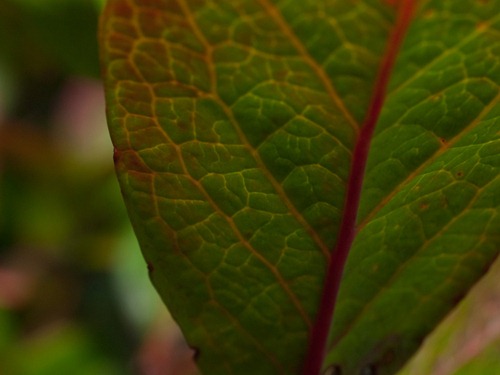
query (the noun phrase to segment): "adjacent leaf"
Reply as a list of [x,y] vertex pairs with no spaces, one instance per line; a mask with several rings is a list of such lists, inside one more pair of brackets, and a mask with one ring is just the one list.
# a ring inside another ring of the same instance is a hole
[[[500,1],[441,1],[325,0],[240,0],[228,2],[203,0],[108,0],[101,24],[101,47],[108,108],[108,120],[115,148],[115,162],[125,201],[154,283],[191,345],[198,350],[197,362],[205,374],[300,374],[317,316],[333,319],[329,311],[321,307],[334,296],[322,292],[324,279],[340,279],[343,265],[338,254],[348,249],[358,206],[357,234],[346,267],[324,366],[349,374],[376,370],[378,375],[394,373],[416,349],[423,338],[478,279],[499,252],[500,157]],[[371,127],[376,123],[360,201],[354,192],[363,178],[365,157],[359,150],[369,144]],[[319,324],[315,331],[329,328]]]
[[500,372],[500,326],[500,258],[497,258],[490,270],[474,287],[459,305],[437,328],[427,339],[418,352],[398,375],[460,375],[495,374]]

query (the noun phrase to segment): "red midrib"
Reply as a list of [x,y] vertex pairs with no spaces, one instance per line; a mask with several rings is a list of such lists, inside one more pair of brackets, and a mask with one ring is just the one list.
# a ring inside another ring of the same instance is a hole
[[398,1],[398,13],[396,23],[387,44],[386,51],[382,60],[368,111],[354,149],[351,167],[351,174],[349,178],[344,206],[344,212],[336,246],[333,251],[328,267],[321,300],[316,321],[311,333],[308,351],[302,374],[307,375],[315,375],[320,374],[326,352],[327,342],[344,267],[351,246],[356,234],[356,220],[369,148],[371,139],[384,102],[388,83],[394,63],[413,13],[414,0]]

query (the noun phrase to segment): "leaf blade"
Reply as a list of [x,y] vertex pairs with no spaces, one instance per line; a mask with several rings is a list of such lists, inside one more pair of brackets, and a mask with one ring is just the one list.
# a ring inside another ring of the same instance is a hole
[[[343,184],[349,168],[343,167],[343,176],[329,164],[334,159],[338,165],[347,165],[353,134],[342,115],[347,110],[338,107],[339,102],[325,76],[298,41],[290,44],[275,31],[286,26],[269,3],[240,2],[235,6],[198,2],[151,1],[139,6],[135,3],[109,1],[103,29],[109,45],[103,52],[110,65],[107,78],[111,128],[117,153],[117,167],[124,196],[146,259],[154,270],[151,277],[184,329],[192,345],[202,347],[199,364],[213,372],[292,373],[298,371],[320,291],[326,249],[334,242],[336,221],[342,204]],[[260,319],[266,309],[274,312],[284,323],[278,324],[270,318]],[[260,299],[261,309],[241,304],[240,295],[246,300]],[[211,335],[224,332],[225,345],[214,344]],[[292,6],[286,12],[296,18],[303,9]],[[274,40],[258,32],[259,28],[276,32]],[[191,295],[200,300],[175,307]],[[208,23],[214,16],[224,27],[215,27]],[[197,285],[188,291],[188,273]],[[246,11],[250,22],[237,22]],[[219,266],[226,257],[237,263]],[[303,200],[304,193],[315,196],[312,202]],[[277,40],[287,42],[276,52]],[[166,275],[175,271],[178,275],[165,281]],[[208,333],[192,324],[199,321]],[[136,25],[128,20],[134,17],[139,20]],[[219,64],[211,65],[213,58],[219,59]],[[246,64],[239,62],[243,58],[252,60]],[[285,337],[288,346],[279,347]],[[254,15],[256,6],[263,16]],[[233,27],[234,36],[225,35]],[[312,1],[308,6],[313,10],[316,5]],[[263,64],[267,69],[254,69]]]
[[[358,363],[345,364],[347,371],[360,371],[364,366],[375,365],[380,373],[392,373],[407,357],[420,343],[425,335],[480,277],[498,253],[498,239],[492,228],[498,225],[498,205],[493,192],[498,189],[499,161],[494,150],[498,149],[499,69],[477,69],[480,63],[497,65],[499,54],[493,52],[498,44],[497,31],[498,19],[493,9],[499,4],[486,5],[474,3],[453,5],[449,3],[427,2],[414,21],[394,75],[393,91],[389,94],[373,140],[360,212],[359,234],[351,252],[334,328],[333,339],[337,344],[329,360],[337,363],[354,352],[360,359]],[[459,47],[447,46],[439,61],[434,50],[426,57],[434,68],[415,73],[408,69],[408,57],[423,52],[411,45],[417,40],[424,45],[427,41],[420,37],[439,28],[457,29],[457,23],[463,40],[452,33],[446,34]],[[460,16],[466,12],[477,16],[466,21]],[[460,48],[464,57],[457,59],[453,51]],[[455,258],[455,262],[439,262],[440,258]],[[440,105],[447,97],[449,101],[447,106]],[[463,69],[454,68],[463,61]],[[435,113],[426,117],[429,108]],[[447,69],[455,74],[444,75]],[[341,331],[348,332],[343,340]],[[441,73],[440,81],[434,78]]]
[[[356,123],[361,123],[368,107],[382,53],[395,20],[394,7],[375,0],[358,2],[355,7],[343,1],[305,2],[240,1],[223,4],[207,1],[139,0],[110,0],[102,23],[103,57],[106,69],[108,117],[116,150],[117,170],[130,215],[147,261],[152,265],[152,280],[193,345],[200,349],[199,365],[209,373],[299,373],[318,303],[328,251],[337,242],[352,151],[358,136]],[[445,222],[468,207],[454,197],[460,194],[485,212],[498,207],[494,184],[476,197],[474,188],[457,181],[469,179],[485,183],[484,171],[449,164],[450,151],[458,155],[460,142],[445,132],[442,138],[417,131],[398,134],[391,125],[417,120],[424,107],[407,115],[401,108],[403,102],[420,98],[409,90],[423,84],[421,75],[408,61],[416,57],[425,74],[425,64],[445,70],[448,66],[432,62],[440,52],[431,42],[430,54],[422,57],[408,46],[400,59],[400,67],[394,70],[391,91],[377,128],[360,210],[361,227],[348,267],[332,338],[337,341],[329,362],[341,363],[344,372],[358,371],[374,363],[383,374],[395,370],[414,349],[418,340],[461,293],[467,289],[496,254],[490,243],[478,250],[487,253],[457,288],[446,290],[447,307],[426,312],[432,319],[423,319],[417,334],[400,319],[400,336],[387,321],[366,340],[363,331],[370,330],[399,297],[398,289],[370,303],[377,291],[365,279],[368,274],[375,283],[381,277],[371,268],[382,265],[369,248],[381,244],[380,233],[393,227],[389,240],[408,248],[406,256],[425,242],[418,238],[412,242],[400,235],[415,232],[432,238],[438,231],[430,225],[419,225],[409,207],[420,212],[422,219]],[[478,136],[497,137],[496,53],[493,47],[489,57],[491,104],[466,116],[484,116],[484,121],[477,121]],[[401,163],[422,173],[413,175],[383,162],[387,157],[384,134],[390,139]],[[399,147],[398,141],[422,140],[427,148],[418,157]],[[494,145],[478,156],[490,162],[486,175],[498,175]],[[429,180],[443,189],[427,192],[433,199],[424,202],[423,193],[410,196],[415,185],[430,186]],[[471,21],[459,16],[456,29],[466,37],[460,46],[466,49]],[[406,281],[421,275],[426,262],[414,262],[407,270]],[[435,3],[424,0],[417,24],[424,25]],[[482,4],[443,5],[462,15]],[[484,82],[478,80],[467,87],[484,100]],[[390,271],[398,267],[390,257],[384,260],[385,278],[392,281]],[[422,25],[420,32],[409,33],[407,45],[423,36],[432,40]],[[446,230],[460,232],[473,220],[466,215],[464,221]],[[474,232],[472,237],[494,236],[495,221],[490,222],[488,232]],[[497,30],[498,21],[478,24],[478,30]],[[487,18],[498,5],[490,2],[480,13]],[[385,355],[389,349],[403,347],[392,359]],[[426,239],[430,253],[442,246]],[[366,305],[370,308],[369,314],[357,313]],[[439,205],[444,196],[449,212]],[[348,305],[352,299],[358,298],[357,307]],[[393,245],[391,254],[398,255],[398,247]],[[436,108],[435,102],[427,101],[429,108]],[[450,168],[442,173],[439,163]],[[427,280],[418,281],[428,290]],[[350,319],[359,315],[361,324]],[[460,90],[448,94],[460,97]],[[425,81],[434,88],[438,82]],[[449,275],[453,267],[445,263]],[[377,174],[383,164],[382,178]],[[478,50],[488,50],[484,43]],[[431,158],[437,162],[424,164]]]

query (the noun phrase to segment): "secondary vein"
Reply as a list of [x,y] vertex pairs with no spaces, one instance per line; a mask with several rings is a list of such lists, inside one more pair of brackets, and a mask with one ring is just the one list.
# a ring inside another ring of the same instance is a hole
[[[292,303],[296,308],[307,326],[311,326],[311,322],[309,316],[303,307],[300,301],[293,292],[278,270],[261,254],[246,241],[240,231],[233,219],[221,214],[228,223],[233,231],[238,237],[243,245],[274,274],[279,284],[290,299]],[[208,42],[201,31],[198,26],[192,18],[189,8],[185,2],[182,0],[178,2],[193,30],[195,30],[196,35],[205,46],[207,50],[207,55],[211,56],[211,52],[213,48]],[[233,117],[231,112],[226,105],[222,106],[245,145],[251,148],[242,133]],[[220,209],[216,203],[201,184],[193,178],[193,181],[205,197],[206,200],[210,202],[216,211],[220,212]],[[278,193],[283,197],[291,211],[297,217],[301,217],[285,195],[283,191],[278,189]],[[215,73],[213,70],[213,62],[208,62],[211,67],[211,76],[212,88],[215,97]],[[264,164],[256,152],[251,155],[253,155],[262,170],[266,171]],[[282,188],[271,178],[274,188]],[[184,164],[184,160],[179,156],[187,175],[187,168]],[[219,103],[224,103],[217,96],[216,98]],[[309,225],[305,221],[301,224]]]
[[290,27],[276,7],[268,0],[259,0],[262,6],[273,18],[282,31],[287,35],[297,51],[304,60],[311,68],[320,79],[323,84],[325,89],[332,100],[340,110],[354,130],[358,133],[360,124],[355,120],[350,112],[346,107],[343,101],[333,86],[331,81],[325,71],[309,53],[302,42]]

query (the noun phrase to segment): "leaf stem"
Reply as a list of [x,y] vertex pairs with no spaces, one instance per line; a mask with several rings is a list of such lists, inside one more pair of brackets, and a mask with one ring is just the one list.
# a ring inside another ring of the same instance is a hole
[[320,374],[326,353],[327,343],[338,293],[346,260],[356,233],[356,221],[365,170],[371,139],[385,99],[387,87],[393,66],[413,13],[414,0],[398,1],[398,11],[396,23],[389,38],[385,53],[381,63],[372,95],[371,102],[360,133],[354,149],[351,165],[351,173],[348,182],[343,216],[337,243],[332,253],[325,278],[324,287],[316,321],[311,333],[308,351],[303,370],[303,375],[315,375]]

